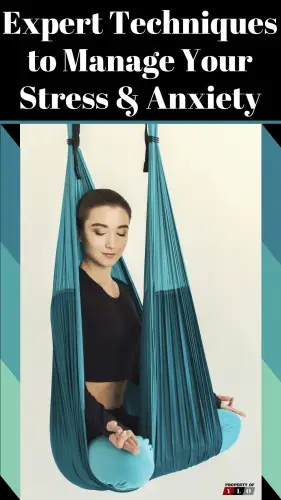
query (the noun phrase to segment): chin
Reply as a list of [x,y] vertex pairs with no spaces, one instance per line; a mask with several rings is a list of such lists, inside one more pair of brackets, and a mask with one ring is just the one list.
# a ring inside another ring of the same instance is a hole
[[100,265],[102,265],[104,267],[110,267],[114,266],[118,259],[109,259],[105,257],[105,258],[101,260]]
[[115,262],[110,264],[108,263],[102,263],[102,267],[106,268],[110,268],[113,267],[114,263],[115,265]]

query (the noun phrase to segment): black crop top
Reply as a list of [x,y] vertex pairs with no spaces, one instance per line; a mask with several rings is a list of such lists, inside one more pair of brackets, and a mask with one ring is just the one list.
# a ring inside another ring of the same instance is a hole
[[83,337],[85,382],[98,382],[119,381],[132,379],[137,360],[141,329],[141,322],[129,286],[119,280],[115,280],[119,286],[120,294],[118,298],[113,298],[80,267],[80,289]]
[[[120,294],[118,298],[113,298],[81,268],[79,268],[81,309],[83,337],[84,365],[84,374],[85,382],[99,382],[131,380],[135,383],[139,383],[140,340],[141,328],[141,321],[129,286],[119,280],[115,279],[118,284]],[[102,434],[107,436],[111,433],[106,429],[106,424],[112,420],[116,421],[124,430],[129,428],[118,421],[116,417],[103,407],[88,390],[85,383],[85,411],[86,423],[91,431],[92,436]]]
[[[113,298],[81,268],[79,267],[81,308],[83,337],[84,365],[84,372],[85,382],[98,382],[130,380],[138,384],[139,378],[141,320],[139,315],[129,286],[119,280],[115,279],[119,287],[120,294],[118,298]],[[129,428],[118,421],[114,415],[104,408],[87,389],[85,383],[85,413],[86,423],[92,430],[93,435],[103,434],[107,436],[111,433],[106,429],[107,423],[112,420],[116,421],[124,430]],[[216,397],[216,405],[220,408],[220,400]]]

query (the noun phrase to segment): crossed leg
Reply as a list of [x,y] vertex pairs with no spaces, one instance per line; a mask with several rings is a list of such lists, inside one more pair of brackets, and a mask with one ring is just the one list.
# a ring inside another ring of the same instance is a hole
[[[109,485],[120,491],[131,491],[140,488],[149,481],[153,474],[154,470],[154,466],[153,449],[147,438],[137,435],[140,451],[139,455],[135,455],[124,450],[116,448],[105,436],[99,436],[92,441],[89,446],[89,460],[91,469],[96,478],[104,484]],[[218,409],[218,414],[222,430],[222,446],[220,452],[221,453],[232,447],[237,440],[241,429],[241,421],[238,415],[228,410]]]

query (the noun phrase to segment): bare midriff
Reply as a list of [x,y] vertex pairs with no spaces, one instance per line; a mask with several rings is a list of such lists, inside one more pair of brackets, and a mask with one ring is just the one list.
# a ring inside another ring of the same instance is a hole
[[105,409],[112,409],[121,407],[123,403],[123,399],[126,386],[128,381],[126,379],[125,381],[111,382],[86,382],[86,386],[88,390],[95,398],[95,399],[105,407]]

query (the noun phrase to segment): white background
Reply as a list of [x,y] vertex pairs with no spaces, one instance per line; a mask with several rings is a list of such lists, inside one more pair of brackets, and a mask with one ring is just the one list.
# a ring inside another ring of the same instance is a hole
[[[261,125],[161,124],[159,128],[160,148],[167,182],[214,389],[219,394],[235,396],[234,405],[248,415],[242,421],[241,437],[230,450],[196,467],[153,480],[138,491],[123,494],[136,498],[191,500],[220,500],[225,482],[254,482],[256,486],[255,498],[261,498],[260,483],[261,479]],[[52,336],[50,326],[50,310],[54,265],[67,158],[67,126],[57,124],[21,125],[21,500],[81,500],[118,498],[114,492],[100,492],[83,490],[67,482],[56,467],[50,448],[49,425],[52,355]],[[143,173],[144,152],[144,124],[86,125],[81,125],[81,148],[96,187],[107,187],[120,192],[130,203],[133,214],[128,244],[124,257],[142,300],[147,183],[147,174]]]

